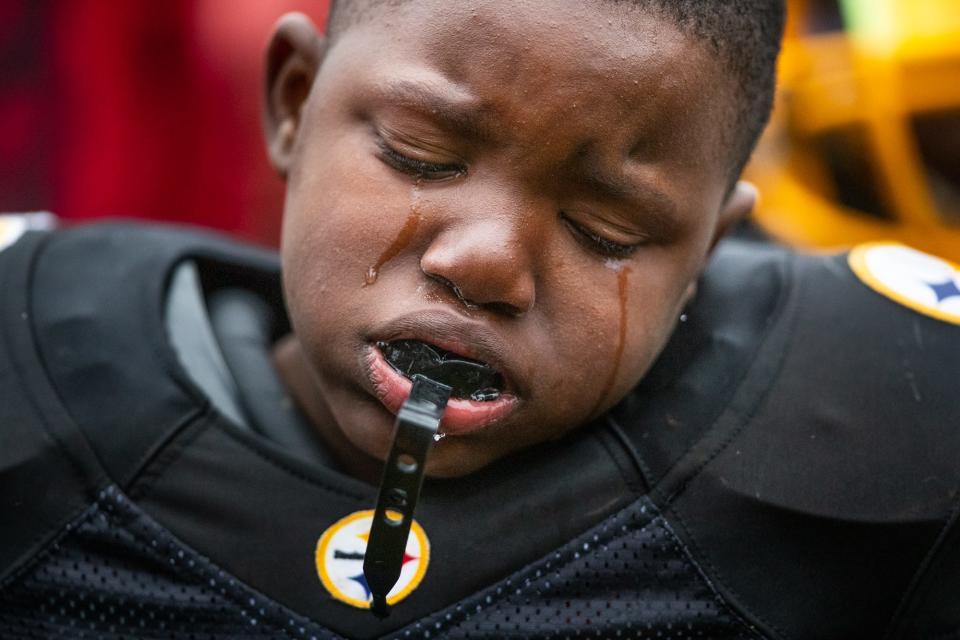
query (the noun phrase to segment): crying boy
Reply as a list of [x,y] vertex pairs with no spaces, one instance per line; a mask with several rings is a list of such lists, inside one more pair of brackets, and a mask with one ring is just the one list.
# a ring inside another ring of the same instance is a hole
[[[268,155],[287,185],[280,257],[194,231],[118,224],[27,235],[0,254],[0,439],[0,635],[5,637],[350,638],[749,638],[948,637],[960,632],[960,407],[955,382],[960,353],[960,296],[939,295],[960,282],[955,266],[895,244],[869,245],[842,256],[812,257],[720,239],[753,205],[755,192],[737,178],[769,114],[784,8],[775,0],[461,0],[338,0],[324,36],[299,14],[280,20],[268,50],[265,119]],[[423,488],[385,620],[370,616],[371,591],[362,568],[378,480],[392,443],[394,421],[417,373],[452,388]]]

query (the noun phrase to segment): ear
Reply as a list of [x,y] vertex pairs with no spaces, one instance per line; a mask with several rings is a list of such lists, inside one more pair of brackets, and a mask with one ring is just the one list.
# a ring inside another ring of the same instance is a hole
[[301,112],[323,58],[326,42],[308,17],[299,13],[291,13],[280,18],[275,27],[267,51],[263,119],[264,136],[269,160],[276,171],[285,177],[290,167],[291,158],[301,121]]
[[742,180],[737,182],[733,189],[726,199],[720,211],[710,249],[711,253],[721,238],[725,235],[741,220],[747,217],[752,211],[756,203],[758,193],[757,189],[752,183]]

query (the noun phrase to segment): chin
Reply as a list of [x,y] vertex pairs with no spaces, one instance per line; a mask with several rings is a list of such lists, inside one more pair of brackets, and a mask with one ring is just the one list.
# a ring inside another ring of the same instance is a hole
[[497,458],[485,452],[470,451],[472,447],[464,446],[456,442],[445,442],[451,438],[446,438],[435,445],[427,460],[426,473],[429,477],[443,479],[461,477],[475,472],[493,462]]

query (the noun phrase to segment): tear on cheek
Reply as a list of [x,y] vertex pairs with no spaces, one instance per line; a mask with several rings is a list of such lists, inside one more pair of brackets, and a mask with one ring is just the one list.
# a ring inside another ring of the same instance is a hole
[[619,321],[617,341],[612,360],[612,367],[590,415],[594,415],[607,400],[616,382],[625,349],[628,317],[628,290],[630,269],[624,262],[610,259],[606,264],[617,272],[617,291],[619,306]]
[[604,262],[604,266],[609,269],[615,272],[620,273],[624,270],[629,270],[626,260],[614,258],[607,258]]
[[416,207],[411,207],[411,211],[402,227],[394,240],[380,256],[374,265],[370,266],[365,274],[363,287],[373,285],[377,281],[380,271],[384,265],[395,257],[409,245],[414,236],[421,219],[420,213]]

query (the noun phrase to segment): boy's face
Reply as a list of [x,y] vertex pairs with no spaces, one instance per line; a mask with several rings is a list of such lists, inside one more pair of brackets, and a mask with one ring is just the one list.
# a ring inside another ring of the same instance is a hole
[[557,437],[606,410],[639,381],[667,341],[719,231],[753,203],[743,186],[724,203],[730,160],[726,152],[733,82],[699,42],[680,34],[668,20],[599,2],[428,1],[379,10],[380,15],[344,31],[323,56],[302,40],[305,24],[288,21],[278,34],[287,69],[272,76],[268,97],[268,135],[273,161],[288,177],[282,252],[287,303],[298,340],[328,419],[322,426],[329,438],[382,460],[390,448],[394,415],[410,384],[386,364],[379,343],[405,339],[423,340],[494,366],[505,378],[506,392],[495,402],[452,400],[441,429],[448,434],[432,451],[428,471],[443,476],[465,474],[520,448]]

